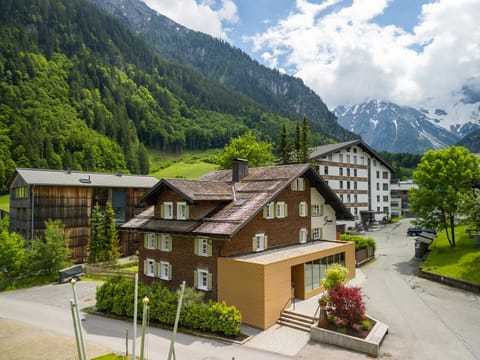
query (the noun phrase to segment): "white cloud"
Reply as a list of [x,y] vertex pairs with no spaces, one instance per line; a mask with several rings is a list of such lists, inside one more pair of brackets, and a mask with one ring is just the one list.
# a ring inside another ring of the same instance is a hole
[[382,26],[375,24],[375,17],[381,15],[389,4],[389,0],[354,0],[351,6],[340,7],[339,1],[331,0],[315,3],[305,0],[297,0],[295,10],[266,31],[251,38],[254,50],[260,52],[265,62],[271,66],[281,66],[296,70],[295,75],[300,77],[322,97],[330,107],[342,104],[352,104],[375,98],[393,101],[403,105],[444,104],[468,81],[478,84],[480,80],[480,27],[477,22],[480,15],[480,0],[439,0],[423,6],[419,22],[411,34],[394,25]]
[[206,0],[198,2],[195,0],[143,0],[148,6],[178,23],[191,29],[202,32],[221,39],[228,40],[227,31],[224,27],[224,23],[234,24],[238,21],[237,6],[233,0],[222,0],[219,6],[215,0]]

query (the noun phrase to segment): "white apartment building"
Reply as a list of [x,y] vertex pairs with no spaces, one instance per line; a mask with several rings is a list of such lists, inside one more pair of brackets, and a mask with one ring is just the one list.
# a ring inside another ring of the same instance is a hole
[[324,145],[313,148],[310,157],[322,177],[350,210],[355,219],[355,223],[369,224],[374,221],[380,221],[390,218],[391,212],[390,185],[391,173],[395,170],[371,148],[361,140],[340,143]]

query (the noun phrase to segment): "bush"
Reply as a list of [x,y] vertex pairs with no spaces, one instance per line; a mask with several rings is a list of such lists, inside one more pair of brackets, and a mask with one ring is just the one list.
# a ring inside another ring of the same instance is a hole
[[[207,303],[203,302],[203,294],[186,287],[180,315],[179,325],[183,327],[230,336],[234,336],[240,334],[241,314],[235,307],[211,301]],[[96,308],[100,311],[121,316],[133,316],[134,286],[133,281],[124,279],[120,277],[113,277],[98,288],[96,296],[97,302]],[[174,325],[178,300],[178,294],[169,290],[160,283],[154,283],[149,287],[139,284],[138,313],[141,317],[143,304],[142,300],[145,295],[149,298],[149,304],[151,320],[170,326]]]
[[333,306],[329,313],[342,321],[346,325],[350,326],[365,319],[365,302],[364,304],[359,287],[346,287],[342,285],[329,291],[330,300]]
[[344,267],[339,264],[334,264],[329,266],[326,272],[326,276],[322,281],[322,285],[325,290],[329,291],[333,289],[346,283],[347,279],[348,269]]
[[374,239],[373,238],[365,237],[358,235],[342,234],[341,236],[341,240],[346,241],[353,241],[355,244],[355,249],[356,251],[364,249],[371,247],[374,251],[376,248],[376,244]]

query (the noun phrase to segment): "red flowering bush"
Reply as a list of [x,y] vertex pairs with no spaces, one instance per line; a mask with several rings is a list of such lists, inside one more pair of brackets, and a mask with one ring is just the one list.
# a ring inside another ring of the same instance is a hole
[[340,285],[329,291],[330,303],[334,306],[330,309],[329,314],[334,316],[340,320],[346,325],[350,326],[361,321],[365,318],[365,304],[361,295],[360,288],[356,287],[347,287]]

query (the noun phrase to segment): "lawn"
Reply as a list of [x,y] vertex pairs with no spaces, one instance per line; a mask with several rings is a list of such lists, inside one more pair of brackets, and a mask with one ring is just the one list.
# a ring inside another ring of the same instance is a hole
[[215,157],[219,154],[220,150],[216,149],[213,149],[202,152],[186,152],[179,156],[168,156],[163,153],[151,151],[149,154],[150,156],[150,175],[160,178],[180,178],[195,179],[208,172],[218,170],[218,166],[215,162]]
[[442,275],[475,283],[480,285],[480,247],[476,245],[475,239],[469,238],[465,230],[469,227],[465,225],[455,227],[455,237],[457,246],[452,249],[449,245],[444,231],[440,232],[432,244],[426,260],[423,265],[423,270]]
[[8,212],[9,210],[9,195],[7,194],[3,195],[0,195],[0,210],[2,210]]

